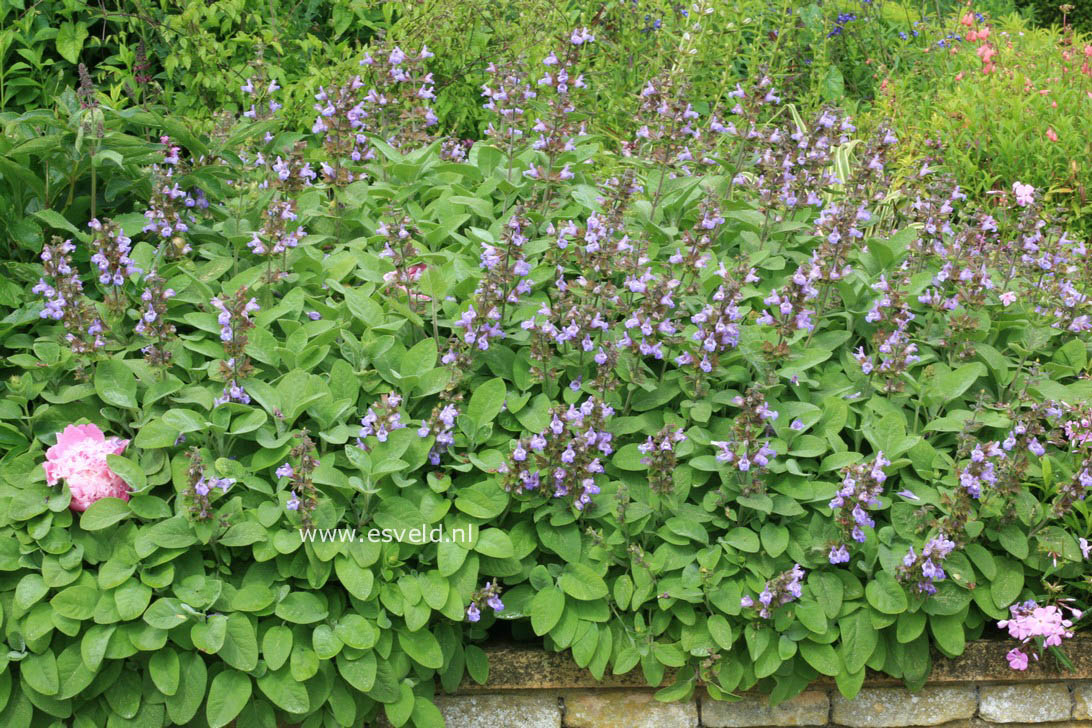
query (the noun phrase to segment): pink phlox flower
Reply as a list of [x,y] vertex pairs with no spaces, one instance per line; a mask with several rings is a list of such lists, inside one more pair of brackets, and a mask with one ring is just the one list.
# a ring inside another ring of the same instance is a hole
[[1006,659],[1008,660],[1010,668],[1014,670],[1026,670],[1028,666],[1028,656],[1017,648],[1015,648],[1006,654]]

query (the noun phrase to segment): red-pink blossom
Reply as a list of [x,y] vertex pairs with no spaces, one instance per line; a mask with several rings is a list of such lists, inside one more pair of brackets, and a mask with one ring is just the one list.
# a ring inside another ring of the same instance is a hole
[[106,496],[129,500],[129,486],[108,467],[106,460],[107,455],[121,455],[130,441],[114,437],[106,438],[101,430],[94,424],[68,425],[57,437],[57,444],[49,448],[46,453],[47,460],[43,465],[48,485],[54,485],[62,478],[68,484],[72,497],[70,506],[73,511],[84,511],[94,502]]

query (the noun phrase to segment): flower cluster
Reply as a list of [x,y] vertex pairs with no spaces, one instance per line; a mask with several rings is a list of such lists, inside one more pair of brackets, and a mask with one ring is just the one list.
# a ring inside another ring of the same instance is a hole
[[962,466],[957,466],[956,471],[960,484],[969,496],[975,499],[981,498],[983,491],[983,487],[993,487],[998,481],[998,461],[1005,459],[1007,455],[998,442],[989,442],[985,447],[978,442],[970,453],[970,461]]
[[162,136],[159,142],[166,147],[163,166],[152,165],[152,193],[144,215],[147,221],[142,231],[153,233],[163,240],[170,239],[170,245],[166,246],[166,253],[169,258],[178,258],[191,251],[191,246],[184,235],[195,221],[194,211],[209,208],[209,201],[200,187],[189,193],[181,188],[177,180],[187,172],[190,165],[181,161],[181,147],[173,144],[168,136]]
[[498,65],[491,62],[486,69],[491,76],[490,81],[482,85],[482,96],[487,99],[483,107],[497,116],[496,122],[490,121],[485,131],[485,135],[502,141],[509,150],[516,141],[524,136],[524,105],[537,97],[537,93],[526,79],[526,70],[519,64]]
[[[759,122],[767,108],[781,103],[781,98],[773,85],[772,79],[760,68],[760,77],[748,90],[744,90],[741,83],[737,83],[735,89],[727,93],[729,100],[725,102],[731,104],[730,113],[746,125],[746,129],[737,129],[735,121],[729,121],[723,124],[714,120],[711,124],[711,130],[750,140],[761,137],[760,127],[765,124]],[[748,149],[746,145],[740,143],[739,152],[742,156]],[[737,183],[744,181],[740,174],[733,180]]]
[[[266,282],[273,283],[287,276],[286,267],[288,250],[295,248],[306,234],[306,230],[299,224],[295,199],[273,200],[263,213],[263,223],[260,231],[255,231],[247,245],[254,254],[267,257]],[[274,272],[273,267],[273,260],[277,255],[281,255],[281,270]]]
[[423,45],[418,53],[407,53],[396,45],[371,49],[360,62],[360,66],[369,68],[372,86],[363,100],[371,120],[371,128],[393,148],[407,150],[428,144],[433,140],[432,128],[439,122],[430,104],[436,99],[433,74],[427,70],[426,61],[435,55]]
[[277,155],[274,161],[271,162],[259,151],[251,164],[256,168],[261,168],[267,171],[267,175],[258,186],[262,189],[275,188],[285,192],[296,192],[312,185],[318,174],[312,167],[311,162],[304,159],[304,154],[307,148],[306,142],[301,139],[285,157]]
[[275,79],[270,79],[266,82],[263,75],[255,85],[253,77],[248,77],[245,83],[240,87],[242,92],[253,101],[250,105],[249,109],[243,112],[242,116],[255,121],[270,119],[283,105],[275,100],[273,95],[282,88]]
[[529,221],[517,213],[512,215],[504,227],[500,247],[483,243],[479,266],[484,272],[475,291],[473,302],[452,325],[462,331],[457,346],[454,342],[441,360],[447,365],[466,359],[468,350],[487,351],[491,340],[506,337],[502,325],[505,309],[518,303],[531,289],[531,266],[527,261],[522,248],[527,239],[525,230],[529,229]]
[[917,344],[913,343],[909,328],[910,322],[916,318],[904,301],[894,314],[889,315],[888,326],[879,328],[873,338],[876,349],[880,355],[878,367],[871,356],[861,346],[852,354],[864,374],[871,375],[876,372],[884,376],[883,392],[900,392],[905,385],[902,376],[912,365],[920,360]]
[[819,279],[821,270],[814,262],[800,266],[780,292],[775,287],[762,301],[768,308],[763,311],[756,321],[759,325],[775,327],[779,337],[779,346],[771,346],[770,351],[780,357],[788,353],[784,341],[796,331],[813,331],[815,326],[812,316],[817,312],[808,303],[817,298],[820,290],[814,285]]
[[745,473],[760,470],[768,466],[771,458],[777,453],[769,446],[768,432],[769,424],[776,420],[779,413],[768,408],[764,394],[756,387],[752,387],[743,395],[737,395],[733,400],[733,404],[743,410],[734,421],[731,440],[710,442],[719,449],[715,458],[720,462],[733,464],[740,472]]
[[216,489],[225,494],[236,481],[231,478],[219,478],[207,476],[200,451],[196,448],[190,448],[188,453],[190,464],[187,470],[188,485],[184,495],[189,502],[191,515],[198,520],[206,520],[212,517],[210,494]]
[[[1035,640],[1041,652],[1044,648],[1061,646],[1063,640],[1073,637],[1073,620],[1066,619],[1061,607],[1069,611],[1075,620],[1082,618],[1082,612],[1065,604],[1060,607],[1056,605],[1039,605],[1034,599],[1010,606],[1010,618],[997,623],[998,629],[1007,629],[1010,636],[1020,641],[1022,647]],[[1018,647],[1013,649],[1006,655],[1010,668],[1016,670],[1025,670],[1028,665],[1028,655]],[[1037,661],[1040,657],[1040,653],[1032,652],[1032,657]]]
[[140,312],[140,317],[134,328],[135,332],[154,341],[141,349],[149,363],[155,365],[166,365],[171,359],[171,353],[166,348],[166,344],[176,333],[175,325],[166,319],[168,300],[176,295],[174,290],[166,286],[165,281],[154,270],[145,277],[144,283],[145,287],[140,297],[144,307]]
[[675,444],[687,440],[686,436],[681,428],[674,428],[665,425],[655,436],[648,436],[645,442],[637,446],[643,456],[640,462],[648,467],[648,476],[650,488],[655,492],[663,494],[669,493],[673,486],[673,474],[676,468]]
[[707,303],[689,319],[696,327],[690,338],[695,345],[693,351],[685,351],[674,360],[679,367],[692,365],[702,372],[708,374],[718,365],[720,355],[738,346],[740,338],[740,322],[744,316],[739,307],[743,297],[742,284],[759,282],[755,269],[742,266],[733,278],[722,261],[715,273],[722,281],[710,298],[711,303]]
[[937,591],[934,582],[944,580],[946,575],[942,567],[944,561],[957,545],[943,533],[941,533],[927,541],[919,556],[911,545],[898,570],[900,580],[912,584],[912,588],[919,594],[933,594]]
[[413,241],[415,235],[420,235],[411,218],[404,215],[389,223],[385,221],[377,225],[376,232],[386,238],[383,249],[378,255],[394,265],[395,270],[384,274],[383,279],[389,293],[394,293],[397,288],[407,295],[411,308],[416,309],[417,301],[428,301],[428,297],[418,292],[414,286],[426,268],[425,263],[410,263],[419,253]]
[[478,622],[481,618],[481,609],[487,606],[497,612],[503,611],[505,607],[499,596],[503,589],[494,581],[489,582],[483,587],[474,592],[466,611],[466,617],[468,622]]
[[129,500],[129,487],[107,464],[107,455],[122,455],[130,441],[112,437],[106,438],[101,430],[94,424],[69,425],[57,435],[57,442],[46,451],[46,461],[43,466],[48,484],[52,486],[63,478],[71,491],[70,509],[80,512],[85,511],[91,504],[102,498],[112,497]]
[[94,231],[90,245],[93,252],[91,260],[99,270],[99,282],[106,286],[121,287],[127,277],[141,272],[129,257],[131,246],[131,239],[125,235],[120,226],[109,220],[104,224],[96,218],[88,222],[88,227]]
[[852,13],[840,13],[836,19],[836,25],[828,32],[827,37],[832,38],[840,35],[843,33],[845,25],[855,21],[858,19],[857,15]]
[[457,408],[452,402],[435,407],[429,419],[423,421],[417,433],[420,438],[435,436],[435,440],[428,456],[430,463],[434,465],[439,465],[441,457],[454,442],[454,429],[455,421],[459,413]]
[[843,532],[843,542],[831,547],[828,557],[829,563],[834,564],[849,562],[850,555],[845,541],[849,539],[862,544],[867,538],[863,528],[871,528],[875,526],[875,522],[865,509],[880,506],[879,496],[882,492],[886,478],[883,468],[891,463],[880,450],[871,464],[860,464],[849,466],[843,469],[844,476],[841,487],[833,499],[828,504],[834,513],[834,520]]
[[546,99],[542,118],[538,116],[530,130],[538,135],[530,146],[546,156],[545,164],[532,164],[523,173],[527,178],[549,182],[557,182],[572,179],[575,175],[569,164],[556,168],[557,158],[564,153],[575,150],[575,137],[585,133],[584,125],[577,126],[570,118],[576,108],[572,98],[572,90],[587,88],[583,74],[578,72],[576,66],[582,50],[596,39],[586,28],[573,31],[560,56],[552,50],[542,62],[546,69],[542,77],[536,81]]
[[680,279],[668,274],[657,275],[649,266],[639,275],[630,275],[624,284],[632,296],[629,316],[623,322],[624,331],[617,343],[618,349],[629,349],[644,357],[651,357],[659,361],[666,358],[665,345],[675,344],[681,336],[681,324],[674,319],[678,312],[677,292],[683,283]]
[[76,249],[71,240],[62,241],[54,236],[53,242],[44,245],[41,255],[45,276],[53,279],[52,286],[43,278],[31,289],[46,299],[45,306],[39,316],[62,322],[66,331],[65,339],[72,351],[77,354],[88,353],[105,346],[103,323],[91,303],[84,297],[82,281],[72,265],[71,254]]
[[520,493],[537,493],[558,498],[570,498],[576,510],[584,510],[591,501],[591,497],[601,492],[595,478],[605,472],[600,458],[609,456],[613,451],[613,435],[606,428],[607,421],[614,413],[613,408],[596,398],[589,398],[580,405],[556,406],[551,412],[550,422],[543,431],[530,437],[517,440],[506,464],[502,464],[501,471],[507,474],[505,486],[508,491]]
[[[799,598],[802,594],[802,585],[805,574],[804,569],[797,563],[792,568],[782,573],[774,579],[767,581],[763,590],[758,597],[758,615],[764,619],[769,619],[772,614],[771,609],[791,602]],[[755,600],[749,595],[744,595],[741,599],[741,606],[745,608],[755,607]]]
[[753,186],[763,207],[768,209],[778,205],[790,211],[806,206],[819,207],[823,202],[820,192],[839,182],[833,171],[833,153],[836,145],[845,143],[845,130],[853,128],[841,111],[833,108],[824,108],[806,126],[772,124],[763,129],[753,131],[754,141],[759,147],[753,170]]
[[381,443],[387,442],[391,432],[407,427],[399,410],[402,400],[400,395],[393,393],[381,395],[379,402],[369,408],[362,419],[357,444],[363,451],[371,450],[365,443],[363,438],[373,436]]
[[313,108],[319,113],[310,131],[321,136],[323,146],[333,165],[326,161],[321,162],[321,171],[326,182],[340,186],[349,184],[362,176],[345,165],[350,161],[358,162],[374,159],[375,153],[365,132],[365,120],[368,115],[356,92],[365,85],[357,75],[348,83],[338,88],[328,90],[322,85],[314,97],[317,102]]
[[312,526],[312,515],[318,504],[318,491],[313,480],[313,473],[321,463],[314,455],[316,451],[315,445],[309,436],[309,432],[305,429],[295,435],[299,442],[289,453],[290,457],[297,460],[298,465],[294,466],[289,462],[284,463],[275,471],[276,477],[289,479],[286,487],[291,492],[285,506],[287,510],[298,512],[304,529]]
[[220,336],[227,358],[220,363],[221,374],[226,382],[223,392],[214,402],[218,405],[233,401],[248,405],[251,399],[238,381],[249,376],[253,368],[251,363],[245,352],[248,341],[247,331],[255,326],[249,314],[259,311],[260,307],[256,299],[248,296],[247,287],[242,287],[232,296],[223,298],[215,297],[209,302],[218,312],[217,321],[221,328]]
[[[713,164],[706,148],[714,137],[703,133],[699,123],[700,115],[687,99],[685,84],[674,74],[666,73],[653,81],[648,81],[640,93],[640,106],[637,116],[638,128],[633,141],[623,147],[623,154],[632,155],[640,151],[643,157],[651,160],[666,169],[676,170],[687,176],[691,173],[690,164],[696,159],[704,164]],[[728,130],[718,124],[717,129]]]

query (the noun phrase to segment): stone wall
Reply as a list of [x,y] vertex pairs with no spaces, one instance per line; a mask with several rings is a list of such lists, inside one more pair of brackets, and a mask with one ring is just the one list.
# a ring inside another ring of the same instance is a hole
[[449,728],[758,728],[768,726],[821,726],[855,728],[900,728],[912,726],[944,726],[948,728],[981,728],[1002,724],[1015,728],[1034,725],[1044,728],[1092,727],[1092,681],[1071,682],[1030,682],[1012,685],[965,685],[927,686],[915,694],[899,687],[865,687],[854,700],[846,700],[835,690],[810,690],[772,709],[762,696],[746,696],[738,702],[726,703],[703,698],[677,703],[656,702],[650,690],[624,689],[594,689],[509,691],[495,694],[481,693],[440,697],[438,703]]
[[821,726],[855,728],[900,728],[914,726],[945,726],[949,728],[984,728],[995,725],[1067,728],[1078,725],[1092,728],[1092,640],[1077,639],[1067,644],[1066,652],[1076,668],[1066,673],[1049,664],[1033,665],[1025,674],[1009,671],[1003,655],[1012,645],[997,643],[971,643],[962,658],[951,660],[937,659],[928,685],[913,694],[889,678],[871,674],[857,698],[847,701],[830,682],[819,682],[795,698],[771,709],[762,695],[744,695],[738,702],[718,702],[700,694],[687,702],[659,703],[637,675],[611,676],[598,683],[563,656],[524,648],[495,648],[490,651],[490,680],[484,687],[467,682],[458,693],[437,698],[449,728],[758,728],[764,726]]

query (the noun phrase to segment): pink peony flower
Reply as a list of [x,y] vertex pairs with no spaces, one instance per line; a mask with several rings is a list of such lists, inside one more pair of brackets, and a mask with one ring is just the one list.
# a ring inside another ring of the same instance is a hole
[[129,500],[129,486],[107,466],[106,458],[108,454],[120,455],[127,447],[129,440],[121,440],[115,437],[105,438],[103,432],[94,424],[81,425],[68,425],[57,437],[57,444],[49,448],[46,454],[47,460],[43,464],[48,484],[55,485],[61,478],[67,482],[72,496],[70,507],[75,511],[84,511],[94,502],[106,496]]
[[1008,660],[1010,668],[1014,670],[1026,670],[1028,665],[1028,656],[1022,652],[1016,647],[1006,654],[1006,659]]

